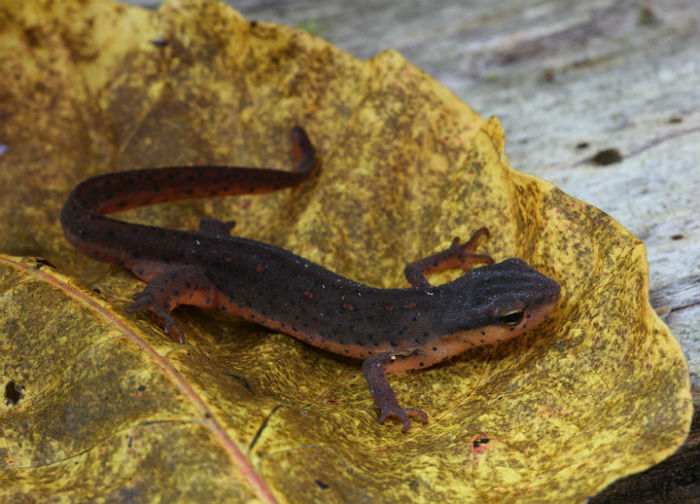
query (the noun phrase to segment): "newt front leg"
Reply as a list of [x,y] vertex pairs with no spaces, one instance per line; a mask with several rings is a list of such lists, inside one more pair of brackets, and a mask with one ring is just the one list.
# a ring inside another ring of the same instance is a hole
[[415,287],[428,287],[430,284],[424,275],[458,267],[464,271],[468,271],[471,264],[478,263],[485,263],[489,264],[494,262],[490,256],[481,254],[475,254],[474,251],[478,243],[479,238],[483,236],[488,236],[489,232],[487,228],[481,228],[475,232],[469,240],[465,243],[460,245],[458,237],[455,237],[449,248],[413,262],[405,267],[404,274],[411,285]]
[[420,416],[423,424],[427,423],[428,417],[424,411],[414,408],[405,408],[399,405],[397,398],[386,377],[387,367],[408,357],[412,356],[413,352],[383,352],[366,359],[363,363],[362,369],[375,402],[380,411],[380,424],[384,424],[385,420],[390,417],[398,418],[403,424],[402,432],[406,433],[410,427],[410,416]]

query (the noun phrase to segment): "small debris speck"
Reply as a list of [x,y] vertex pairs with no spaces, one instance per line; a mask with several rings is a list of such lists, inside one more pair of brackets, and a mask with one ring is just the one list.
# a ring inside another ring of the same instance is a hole
[[318,479],[316,479],[315,482],[321,489],[325,490],[329,488],[329,485]]
[[621,154],[618,149],[614,148],[610,148],[608,149],[600,150],[590,159],[594,164],[602,166],[613,164],[621,162],[623,158]]

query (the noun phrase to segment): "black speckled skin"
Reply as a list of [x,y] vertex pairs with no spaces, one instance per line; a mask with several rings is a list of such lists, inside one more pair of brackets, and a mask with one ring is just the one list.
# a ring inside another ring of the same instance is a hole
[[[425,288],[377,289],[356,283],[283,249],[252,240],[197,231],[183,231],[132,224],[107,218],[87,210],[79,192],[94,181],[102,185],[111,180],[121,185],[124,173],[115,173],[88,180],[79,186],[64,207],[61,219],[69,241],[95,259],[128,266],[140,277],[149,280],[155,277],[146,267],[139,267],[139,260],[153,261],[163,266],[193,264],[199,265],[216,288],[235,304],[256,313],[258,322],[272,321],[292,330],[306,334],[309,344],[330,350],[329,342],[352,347],[366,347],[367,353],[352,356],[363,358],[374,353],[373,349],[410,348],[458,331],[494,325],[498,312],[523,297],[542,303],[549,300],[546,295],[537,300],[538,295],[547,293],[552,281],[517,259],[476,268],[450,283]],[[192,168],[176,168],[184,174]],[[137,178],[140,172],[126,172]]]
[[[103,213],[165,201],[226,194],[259,193],[299,185],[308,175],[314,162],[314,151],[303,129],[296,127],[292,132],[296,171],[206,166],[160,168],[113,173],[91,178],[78,185],[62,208],[61,221],[67,239],[80,251],[96,259],[124,265],[149,283],[132,309],[150,309],[176,333],[179,329],[168,313],[179,304],[192,304],[227,311],[336,353],[366,360],[364,370],[383,418],[397,416],[408,430],[408,415],[427,416],[419,410],[399,407],[385,377],[385,372],[430,366],[471,347],[505,340],[535,326],[556,307],[560,286],[517,258],[473,269],[451,283],[430,287],[425,279],[412,281],[423,286],[399,289],[376,289],[351,281],[279,247],[217,232],[175,230],[132,224],[104,217]],[[503,327],[498,318],[514,310],[523,311],[523,321],[514,327]],[[226,230],[226,225],[210,219],[205,228]],[[434,256],[437,262],[447,260],[445,251]]]

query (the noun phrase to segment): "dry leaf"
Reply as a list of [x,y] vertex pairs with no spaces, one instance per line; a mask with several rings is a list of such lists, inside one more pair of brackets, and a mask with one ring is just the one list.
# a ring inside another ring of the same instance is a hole
[[[669,455],[684,440],[692,412],[687,368],[678,343],[648,305],[645,247],[609,216],[538,179],[511,171],[504,150],[504,135],[496,118],[485,121],[440,85],[390,50],[362,63],[310,34],[279,26],[248,22],[222,3],[170,0],[155,13],[102,1],[0,1],[0,237],[5,255],[0,256],[0,380],[8,401],[0,410],[0,500],[12,502],[346,502],[581,502],[618,477],[646,468]],[[146,223],[192,229],[203,214],[238,221],[235,233],[283,246],[355,280],[379,287],[405,286],[403,266],[487,225],[493,236],[481,249],[497,259],[519,256],[563,285],[563,297],[554,319],[516,341],[467,353],[453,361],[422,372],[397,374],[390,377],[400,401],[427,410],[431,422],[402,434],[397,424],[381,426],[359,366],[234,318],[189,307],[176,311],[190,344],[181,347],[166,339],[148,316],[125,314],[131,295],[143,286],[125,269],[92,261],[73,250],[64,239],[58,222],[59,208],[76,182],[98,173],[158,165],[210,163],[288,167],[287,130],[297,122],[308,130],[322,161],[317,176],[300,187],[271,195],[182,202],[134,210],[120,217]],[[45,256],[51,264],[17,256]]]

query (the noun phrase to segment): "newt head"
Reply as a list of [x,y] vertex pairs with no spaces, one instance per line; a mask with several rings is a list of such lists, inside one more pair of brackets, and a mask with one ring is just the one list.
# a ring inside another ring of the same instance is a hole
[[508,340],[541,324],[555,309],[560,299],[561,289],[558,283],[529,266],[525,261],[517,258],[511,258],[497,264],[492,264],[473,269],[463,276],[450,283],[451,291],[459,299],[444,320],[443,330],[446,343],[455,345],[454,352],[460,347],[464,349],[479,345],[492,344]]

